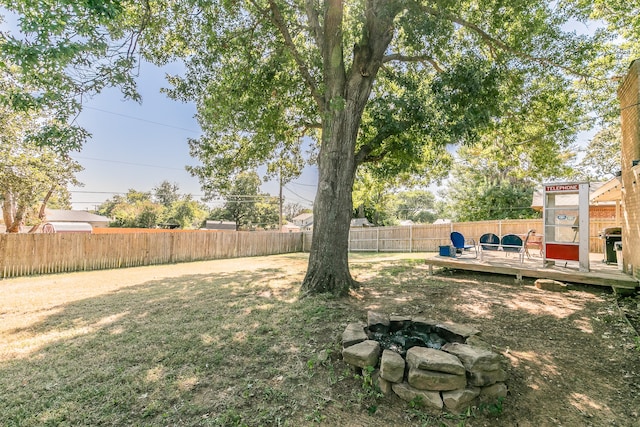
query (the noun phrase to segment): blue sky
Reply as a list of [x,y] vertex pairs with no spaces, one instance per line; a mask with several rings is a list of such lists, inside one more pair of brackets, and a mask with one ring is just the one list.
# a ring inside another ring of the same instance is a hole
[[[174,101],[160,93],[160,88],[166,86],[165,72],[179,73],[182,67],[175,65],[161,69],[143,62],[138,80],[138,88],[143,98],[142,104],[131,101],[123,101],[122,96],[117,90],[109,89],[89,100],[76,121],[93,135],[82,151],[72,156],[86,169],[77,176],[84,186],[71,188],[73,209],[92,209],[117,193],[125,193],[129,188],[147,192],[165,180],[179,185],[181,193],[193,195],[197,200],[203,195],[198,180],[185,170],[185,166],[198,164],[189,154],[187,139],[198,137],[201,132],[195,118],[195,106]],[[299,178],[287,184],[284,189],[285,203],[296,203],[311,208],[317,184],[317,168],[308,167]],[[583,34],[593,32],[594,28],[576,22],[568,25],[568,29]],[[584,148],[596,131],[590,131],[577,134],[577,146]],[[263,184],[262,190],[273,195],[279,194],[277,182]],[[438,185],[429,188],[437,195]],[[211,207],[222,203],[210,203]],[[602,24],[592,23],[596,27]]]
[[[148,63],[142,63],[138,80],[138,88],[143,98],[142,103],[124,101],[122,96],[116,89],[108,89],[86,101],[82,112],[76,122],[92,134],[82,150],[72,155],[85,169],[77,175],[83,186],[70,188],[73,209],[91,210],[101,203],[117,194],[124,194],[130,189],[150,191],[164,180],[177,184],[182,194],[191,194],[198,200],[204,195],[197,180],[185,170],[185,165],[194,165],[198,162],[189,155],[187,139],[199,137],[201,131],[195,118],[195,106],[170,100],[160,92],[160,88],[167,85],[164,78],[165,72],[180,73],[180,67],[176,65],[160,69]],[[297,203],[305,207],[311,207],[317,183],[317,169],[309,166],[299,178],[285,185],[284,193],[285,203]],[[0,27],[15,29],[16,16],[6,15],[1,6],[0,10],[7,20]],[[264,183],[262,190],[273,195],[279,194],[277,182]],[[590,132],[578,134],[578,145],[584,147],[594,133]],[[590,28],[578,28],[579,32],[590,32]],[[210,203],[211,207],[222,203]],[[437,188],[432,188],[433,193],[437,193]]]
[[[193,177],[185,170],[185,165],[198,165],[198,160],[190,157],[187,142],[188,138],[197,138],[200,134],[200,128],[194,117],[196,110],[193,104],[173,101],[160,92],[160,87],[166,87],[165,72],[175,73],[180,71],[180,66],[171,66],[161,69],[145,62],[141,67],[138,82],[138,88],[143,98],[142,103],[123,100],[123,96],[116,89],[109,89],[87,101],[76,122],[93,134],[81,151],[72,155],[85,169],[77,177],[85,186],[71,188],[73,209],[93,209],[105,200],[118,193],[126,193],[129,188],[147,192],[165,180],[178,184],[181,193],[193,195],[197,200],[203,195],[197,178]],[[285,185],[284,191],[285,203],[296,203],[309,208],[314,198],[317,181],[317,170],[309,166],[299,178]],[[274,182],[264,183],[262,190],[273,195],[278,195],[278,185]],[[219,202],[209,205],[220,206]]]
[[[139,91],[143,99],[141,103],[123,100],[122,94],[117,89],[108,89],[83,102],[83,110],[76,120],[77,124],[85,128],[91,135],[81,151],[71,154],[85,169],[76,176],[83,186],[71,187],[72,209],[93,210],[101,203],[117,194],[124,194],[130,189],[141,191],[150,191],[164,180],[178,184],[180,194],[190,194],[199,200],[203,195],[198,179],[190,175],[184,168],[188,165],[195,165],[199,162],[190,156],[187,142],[188,138],[197,138],[200,134],[200,128],[194,117],[196,112],[195,105],[173,101],[159,91],[166,86],[165,73],[180,73],[181,65],[169,65],[161,69],[149,63],[142,63],[137,81]],[[283,192],[285,203],[297,203],[305,207],[312,207],[317,183],[317,169],[309,166],[299,178],[285,185]],[[18,17],[0,6],[0,30],[16,34]],[[262,187],[262,191],[276,196],[279,191],[277,182],[267,182]],[[221,206],[222,202],[209,202],[208,206]]]
[[[197,165],[198,161],[189,155],[187,140],[200,136],[200,129],[195,117],[195,105],[171,100],[159,91],[161,87],[166,87],[165,73],[179,73],[182,69],[177,65],[161,68],[143,62],[138,80],[138,88],[143,98],[141,103],[123,100],[122,94],[117,89],[108,89],[85,102],[83,110],[76,122],[93,134],[81,151],[72,155],[85,169],[77,175],[84,186],[70,188],[73,209],[92,210],[101,203],[117,194],[124,194],[130,189],[150,191],[164,180],[178,184],[181,194],[190,194],[199,200],[203,195],[198,179],[190,175],[185,169],[185,165]],[[311,207],[317,184],[317,168],[308,166],[299,178],[285,185],[283,192],[286,203],[297,203],[305,207]],[[262,191],[275,196],[279,193],[276,181],[263,184]],[[593,135],[592,131],[580,133],[577,138],[577,145],[584,147]],[[222,202],[213,202],[209,206],[221,206]],[[437,186],[430,189],[437,195]]]

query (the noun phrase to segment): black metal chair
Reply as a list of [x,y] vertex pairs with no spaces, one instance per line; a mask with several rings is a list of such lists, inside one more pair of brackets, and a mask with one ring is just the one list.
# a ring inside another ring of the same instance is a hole
[[492,250],[496,251],[500,249],[500,238],[496,234],[492,233],[486,233],[481,236],[479,240],[479,245],[482,250]]
[[524,260],[524,256],[527,252],[526,248],[529,238],[536,231],[532,230],[529,230],[524,240],[520,236],[513,234],[508,234],[502,237],[501,241],[501,245],[502,249],[507,255],[510,253],[518,253],[520,263],[522,264]]

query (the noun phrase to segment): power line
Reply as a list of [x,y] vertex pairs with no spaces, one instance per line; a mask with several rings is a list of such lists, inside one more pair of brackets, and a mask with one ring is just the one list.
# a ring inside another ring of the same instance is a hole
[[317,184],[305,184],[294,182],[289,182],[288,184],[296,185],[297,186],[314,187],[314,188],[317,187]]
[[126,118],[139,121],[161,126],[176,129],[185,131],[193,133],[202,133],[199,131],[195,131],[195,130],[163,123],[137,117],[119,113],[88,106],[82,107],[93,110]]
[[75,190],[71,190],[70,193],[75,193],[94,194],[115,194],[113,195],[120,194],[126,194],[126,192],[121,192],[101,191],[89,191]]
[[132,166],[148,167],[164,169],[185,171],[185,168],[177,168],[173,167],[163,166],[144,164],[129,162],[113,160],[95,158],[79,156],[75,156],[76,159],[90,160],[111,163],[122,164]]
[[313,203],[313,201],[305,198],[296,193],[286,186],[283,186],[283,188],[284,188],[288,191],[302,200],[307,202],[309,203]]

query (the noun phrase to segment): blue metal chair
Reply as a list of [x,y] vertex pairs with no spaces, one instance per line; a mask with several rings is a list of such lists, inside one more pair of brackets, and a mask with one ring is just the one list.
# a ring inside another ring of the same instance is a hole
[[[477,248],[475,240],[471,239],[465,239],[461,233],[457,232],[451,232],[450,236],[452,244],[456,249],[456,253],[460,255],[464,255],[464,252],[473,249],[474,253],[474,258],[477,258]],[[473,244],[469,244],[470,241]]]

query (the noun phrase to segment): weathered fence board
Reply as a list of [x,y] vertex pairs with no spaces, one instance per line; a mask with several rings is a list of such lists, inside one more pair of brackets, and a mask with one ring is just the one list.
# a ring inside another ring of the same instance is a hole
[[[0,279],[27,275],[103,269],[252,256],[310,251],[312,233],[239,232],[183,231],[177,232],[168,230],[151,233],[102,233],[94,234],[76,233],[54,234],[0,234]],[[361,251],[388,252],[437,252],[440,246],[450,244],[450,232],[457,231],[477,241],[482,234],[491,232],[500,236],[508,233],[525,234],[531,228],[542,234],[542,220],[508,220],[394,227],[352,228],[349,235],[349,250],[354,252]],[[603,253],[604,240],[598,235],[602,229],[620,225],[612,220],[591,219],[590,224],[590,252]]]
[[297,252],[302,251],[302,233],[250,232],[216,232],[195,230],[177,233],[170,231],[153,233],[99,234],[74,233],[54,234],[0,234],[0,277],[4,278],[40,274],[93,270],[207,260]]
[[[429,252],[438,251],[440,245],[450,245],[450,232],[455,231],[462,233],[466,238],[473,239],[477,242],[482,234],[493,233],[499,236],[507,234],[515,234],[526,235],[529,229],[536,230],[538,235],[542,235],[544,230],[541,219],[525,219],[523,220],[511,220],[487,221],[441,224],[427,224],[397,227],[387,227],[351,228],[349,238],[349,250],[354,252],[361,251],[386,252]],[[614,220],[591,219],[590,224],[590,252],[599,253],[603,252],[604,241],[599,235],[603,228],[619,226]],[[309,250],[311,241],[310,237],[305,236],[304,250]]]

